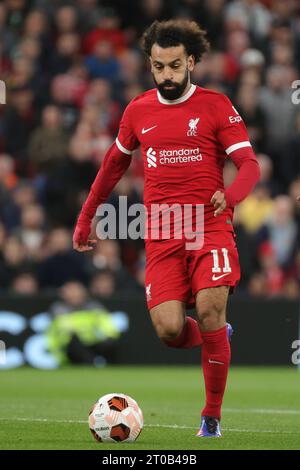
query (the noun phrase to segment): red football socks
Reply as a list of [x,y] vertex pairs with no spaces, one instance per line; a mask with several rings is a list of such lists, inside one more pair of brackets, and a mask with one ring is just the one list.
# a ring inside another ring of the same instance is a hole
[[170,347],[181,349],[188,349],[200,346],[203,342],[200,330],[197,321],[191,317],[187,316],[186,318],[186,322],[182,331],[179,336],[172,340],[163,341]]
[[202,350],[202,365],[205,382],[206,396],[206,403],[201,416],[209,416],[221,419],[221,408],[225,390],[231,355],[230,344],[227,335],[227,328],[226,326],[216,331],[201,333],[203,341]]

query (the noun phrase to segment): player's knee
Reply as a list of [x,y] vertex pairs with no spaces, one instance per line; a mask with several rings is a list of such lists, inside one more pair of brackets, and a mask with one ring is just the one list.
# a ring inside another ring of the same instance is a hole
[[221,327],[224,322],[225,316],[225,307],[216,302],[209,305],[204,306],[198,310],[198,317],[200,325],[201,330],[206,331],[212,331],[217,329]]
[[182,321],[174,320],[166,322],[164,321],[159,321],[154,325],[158,336],[162,341],[166,342],[171,341],[180,335],[181,331],[182,331],[183,325]]

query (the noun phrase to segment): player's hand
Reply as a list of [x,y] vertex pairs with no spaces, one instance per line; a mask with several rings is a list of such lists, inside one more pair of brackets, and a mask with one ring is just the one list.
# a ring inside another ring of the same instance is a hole
[[83,252],[89,251],[93,250],[93,249],[97,242],[97,240],[93,240],[89,239],[89,237],[91,230],[91,225],[89,224],[81,224],[77,223],[77,224],[74,231],[73,240],[73,247],[76,251]]
[[299,201],[300,203],[300,195],[299,196],[298,195],[296,199],[298,203]]
[[227,206],[226,202],[225,195],[224,193],[220,191],[216,191],[212,197],[211,199],[211,203],[215,208],[214,216],[216,217],[220,215],[226,208]]

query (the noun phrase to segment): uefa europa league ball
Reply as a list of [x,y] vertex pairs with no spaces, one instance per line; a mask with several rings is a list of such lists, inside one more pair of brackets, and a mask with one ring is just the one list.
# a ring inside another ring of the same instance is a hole
[[136,401],[126,395],[118,393],[112,393],[104,396],[98,400],[89,413],[89,428],[95,439],[99,442],[133,442],[137,439],[143,428],[143,414]]

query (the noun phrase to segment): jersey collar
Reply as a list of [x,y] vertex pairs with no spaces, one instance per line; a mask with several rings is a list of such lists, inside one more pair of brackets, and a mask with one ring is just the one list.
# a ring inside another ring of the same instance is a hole
[[162,96],[158,90],[157,91],[157,96],[160,103],[168,105],[175,105],[184,102],[190,98],[192,96],[196,89],[196,85],[192,84],[189,90],[186,94],[175,100],[168,100],[162,97]]

